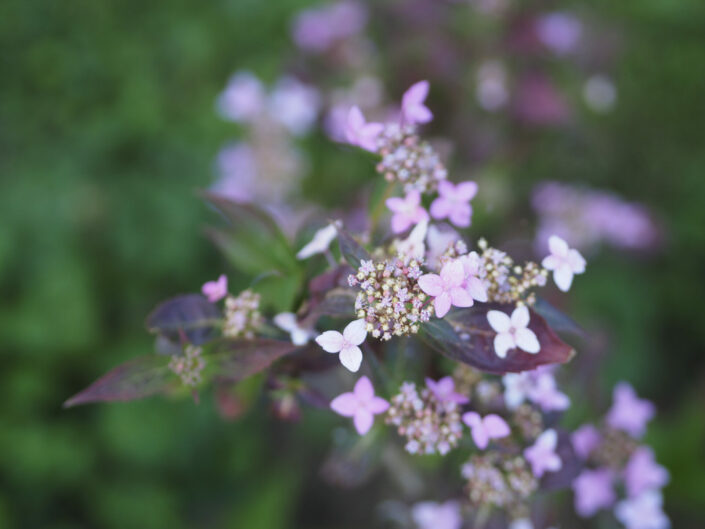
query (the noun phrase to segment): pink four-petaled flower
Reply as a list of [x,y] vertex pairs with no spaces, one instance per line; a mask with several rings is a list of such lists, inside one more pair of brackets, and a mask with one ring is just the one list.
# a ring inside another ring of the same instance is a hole
[[386,205],[394,214],[391,220],[391,228],[394,233],[401,233],[405,231],[410,227],[424,221],[428,220],[429,216],[425,209],[421,205],[421,193],[417,190],[410,190],[407,194],[405,198],[393,197],[386,200]]
[[488,445],[490,440],[507,437],[510,433],[510,429],[506,421],[496,414],[487,414],[484,418],[475,412],[468,412],[462,415],[463,422],[470,428],[473,439],[477,447],[484,450]]
[[608,413],[607,418],[608,424],[612,427],[629,433],[632,437],[639,438],[645,433],[646,426],[655,413],[655,408],[653,404],[646,400],[638,398],[633,388],[627,382],[622,382],[615,387],[613,394],[613,404]]
[[624,476],[627,492],[630,497],[635,497],[640,495],[647,490],[660,488],[666,485],[670,479],[669,472],[655,461],[653,449],[643,446],[635,450],[629,460],[624,472]]
[[429,378],[426,378],[426,382],[427,386],[439,401],[444,402],[453,402],[457,404],[465,404],[469,402],[469,398],[466,396],[456,392],[453,377],[447,376],[435,381]]
[[612,506],[616,500],[616,495],[613,488],[614,474],[611,469],[605,468],[594,470],[585,470],[574,480],[572,484],[575,500],[575,508],[577,513],[582,517],[590,517],[597,513],[598,511]]
[[524,450],[524,455],[526,459],[530,464],[534,475],[539,478],[547,471],[555,472],[562,467],[562,461],[555,451],[557,446],[558,438],[555,430],[550,429],[545,431],[538,437],[533,445]]
[[428,81],[420,81],[411,86],[404,94],[402,98],[402,107],[401,111],[402,117],[402,123],[411,125],[427,123],[433,119],[433,115],[429,108],[424,103],[429,91],[430,86]]
[[486,285],[480,276],[481,263],[481,259],[477,253],[473,251],[466,255],[462,255],[458,259],[463,266],[465,276],[463,286],[474,299],[480,302],[487,302],[488,300]]
[[228,291],[228,283],[226,275],[223,274],[215,281],[206,282],[202,287],[202,292],[211,303],[215,303],[226,296]]
[[347,417],[352,417],[355,428],[360,435],[365,435],[372,427],[374,420],[374,415],[385,412],[389,407],[389,403],[380,397],[375,396],[373,386],[371,382],[366,376],[362,376],[356,383],[352,392],[344,393],[335,398],[330,404],[331,409],[338,414]]
[[566,242],[556,235],[552,235],[549,239],[548,243],[551,254],[543,259],[542,266],[548,270],[552,270],[554,281],[560,290],[567,292],[570,288],[574,275],[583,273],[585,271],[586,261],[578,251],[570,248]]
[[439,275],[435,274],[425,274],[418,279],[418,283],[421,289],[427,294],[434,297],[434,304],[436,316],[441,318],[447,314],[451,306],[462,307],[469,307],[473,305],[473,300],[470,294],[462,286],[465,279],[464,271],[462,263],[457,260],[453,260],[444,264]]
[[444,180],[438,184],[438,190],[439,196],[432,203],[430,209],[430,213],[433,218],[437,220],[448,218],[450,222],[459,227],[464,228],[470,226],[472,213],[472,207],[469,202],[476,195],[478,186],[475,182],[463,182],[455,185],[448,181]]
[[506,313],[494,310],[488,311],[487,316],[488,322],[497,334],[494,340],[494,346],[497,356],[501,358],[505,358],[508,351],[514,348],[518,348],[528,353],[537,354],[540,350],[540,345],[534,332],[527,328],[530,321],[530,315],[529,311],[524,305],[515,309],[510,317]]
[[377,139],[384,127],[382,123],[367,122],[359,107],[354,106],[349,110],[345,126],[345,132],[346,138],[350,144],[358,146],[366,150],[373,152],[377,152]]

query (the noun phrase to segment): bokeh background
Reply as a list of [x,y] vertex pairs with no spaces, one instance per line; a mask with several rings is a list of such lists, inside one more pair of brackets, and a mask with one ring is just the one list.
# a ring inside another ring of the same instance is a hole
[[[200,404],[162,399],[61,410],[61,403],[113,365],[152,350],[152,339],[143,328],[144,317],[161,298],[193,290],[230,267],[202,233],[213,217],[194,191],[213,185],[217,152],[243,130],[218,115],[214,103],[234,71],[248,68],[269,84],[286,72],[301,72],[313,82],[344,83],[324,64],[310,64],[291,42],[291,21],[309,0],[111,1],[68,0],[64,2],[5,0],[0,5],[0,328],[3,365],[0,376],[0,528],[335,528],[374,524],[376,501],[388,494],[384,482],[374,481],[362,490],[334,491],[319,478],[335,417],[306,409],[301,423],[275,422],[262,402],[236,421],[223,421],[207,393]],[[582,388],[571,393],[582,409],[606,410],[612,383],[625,378],[660,408],[647,439],[673,477],[665,492],[666,509],[678,529],[705,527],[705,326],[702,322],[705,262],[705,4],[701,0],[655,1],[530,2],[532,10],[570,9],[609,31],[609,75],[619,95],[610,112],[588,112],[578,104],[569,127],[534,127],[474,109],[475,94],[465,84],[477,67],[477,46],[462,47],[446,62],[436,60],[439,46],[467,36],[492,47],[516,27],[511,23],[488,22],[467,5],[436,0],[440,18],[417,16],[435,2],[379,2],[372,6],[367,33],[376,46],[379,79],[393,102],[416,79],[432,81],[431,107],[438,110],[432,133],[456,141],[458,164],[492,191],[475,199],[477,233],[500,234],[511,220],[530,239],[537,217],[529,206],[534,185],[544,180],[577,183],[615,192],[650,209],[663,235],[656,250],[626,253],[606,246],[591,254],[589,268],[565,303],[577,320],[596,333],[601,373],[590,394],[597,402],[581,403]],[[373,167],[331,141],[319,129],[298,142],[309,161],[301,185],[303,198],[332,208],[349,206],[349,193],[375,179]],[[501,162],[463,142],[465,131],[510,139],[519,162],[503,151]],[[516,69],[535,60],[521,53],[522,40],[488,51]],[[467,11],[451,18],[453,31],[418,27],[419,19],[444,24],[451,9]],[[570,90],[569,68],[558,64],[550,69],[556,86]]]

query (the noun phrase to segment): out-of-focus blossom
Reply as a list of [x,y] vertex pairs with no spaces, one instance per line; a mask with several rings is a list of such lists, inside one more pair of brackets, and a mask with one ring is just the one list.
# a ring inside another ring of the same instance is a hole
[[645,445],[637,449],[632,455],[625,469],[624,474],[625,483],[627,492],[630,497],[635,497],[650,489],[660,488],[664,486],[668,483],[670,477],[668,471],[662,466],[655,461],[653,450]]
[[534,526],[530,519],[526,518],[519,518],[521,519],[516,519],[511,522],[508,529],[534,529]]
[[449,501],[441,504],[433,502],[421,502],[414,505],[412,509],[412,517],[418,529],[460,529],[463,523],[460,511],[460,507],[458,503],[454,501]]
[[353,106],[348,113],[345,128],[345,135],[347,140],[350,144],[355,145],[372,152],[376,152],[378,148],[377,143],[377,139],[385,127],[382,123],[366,122],[365,118],[361,111],[357,106]]
[[446,263],[441,270],[440,275],[434,274],[426,274],[420,277],[418,281],[419,285],[424,292],[430,296],[434,297],[434,306],[437,318],[441,318],[446,315],[452,306],[461,307],[469,307],[473,305],[473,300],[469,293],[462,286],[464,279],[464,270],[461,262],[454,260]]
[[575,50],[582,36],[582,24],[580,20],[572,14],[559,12],[555,12],[544,15],[537,19],[536,24],[536,32],[539,39],[545,46],[555,53],[561,55],[567,54]]
[[430,209],[431,216],[438,221],[447,218],[456,226],[463,228],[470,226],[472,213],[472,207],[469,202],[476,195],[478,187],[476,183],[471,181],[459,183],[455,185],[445,179],[444,181],[439,182],[438,187],[439,196],[432,203]]
[[632,386],[625,382],[621,382],[615,388],[613,394],[613,404],[607,415],[607,423],[612,427],[626,432],[635,438],[640,438],[645,432],[647,424],[653,417],[655,413],[655,408],[653,404],[646,400],[638,398]]
[[488,302],[487,289],[485,283],[481,276],[484,271],[482,267],[481,259],[477,253],[473,251],[466,255],[462,255],[457,259],[463,264],[464,276],[463,286],[474,300],[481,302]]
[[335,223],[331,223],[325,227],[318,230],[314,235],[311,241],[304,246],[297,254],[297,259],[306,259],[318,253],[323,253],[327,251],[331,243],[337,236],[337,227]]
[[570,288],[574,275],[584,273],[586,264],[585,260],[577,250],[571,249],[565,241],[556,235],[552,235],[549,239],[548,243],[551,254],[543,259],[542,266],[548,270],[553,271],[553,277],[556,284],[560,290],[567,292]]
[[524,450],[524,456],[531,465],[533,474],[539,479],[547,471],[554,472],[558,470],[562,467],[562,460],[555,452],[557,445],[558,438],[555,430],[549,429],[544,432],[540,435],[532,446]]
[[502,63],[493,60],[484,62],[478,70],[476,77],[477,81],[475,94],[478,104],[485,110],[491,112],[495,112],[507,104],[509,97],[506,70]]
[[410,258],[420,260],[424,258],[426,251],[424,242],[428,231],[428,221],[421,221],[412,230],[407,238],[396,243],[395,247],[398,254]]
[[223,148],[218,155],[217,164],[220,178],[213,186],[214,191],[228,198],[238,201],[248,201],[254,199],[254,189],[258,173],[256,157],[252,148],[247,143],[236,143]]
[[394,197],[386,199],[386,205],[393,214],[391,221],[391,228],[394,233],[401,233],[420,222],[428,220],[429,218],[428,214],[421,204],[421,193],[417,190],[410,190],[404,198]]
[[569,107],[562,96],[551,81],[542,75],[531,75],[520,81],[517,87],[514,108],[518,118],[530,124],[546,126],[558,125],[564,123],[570,115]]
[[252,120],[256,117],[264,110],[266,97],[264,88],[260,80],[252,73],[248,71],[240,71],[233,75],[230,79],[226,87],[217,100],[217,107],[221,115],[226,118],[238,122],[244,122]]
[[504,398],[508,409],[515,409],[527,399],[537,405],[545,412],[566,410],[570,404],[570,399],[564,394],[558,390],[551,368],[542,367],[532,371],[517,373],[510,373],[503,376],[502,380],[505,387]]
[[469,398],[455,391],[455,384],[453,378],[449,376],[446,376],[437,381],[427,378],[426,381],[427,386],[440,402],[453,402],[457,404],[465,404],[469,402]]
[[289,333],[293,344],[298,346],[305,345],[315,334],[311,329],[303,328],[298,325],[297,317],[294,313],[286,312],[274,315],[273,322],[280,328]]
[[594,425],[586,424],[577,429],[571,436],[571,442],[575,452],[581,459],[587,459],[590,455],[601,443],[602,437],[598,430]]
[[364,341],[367,334],[366,327],[366,323],[364,319],[358,319],[348,324],[342,333],[335,331],[327,331],[318,336],[315,341],[327,352],[332,353],[339,353],[339,358],[342,365],[352,372],[358,372],[362,359],[362,353],[359,347]]
[[309,131],[317,117],[320,104],[320,97],[318,91],[314,88],[301,82],[294,77],[285,77],[279,80],[270,96],[269,105],[269,111],[272,119],[280,123],[295,135],[302,135]]
[[583,517],[590,517],[597,513],[599,510],[611,507],[616,501],[616,495],[613,488],[614,474],[610,469],[604,468],[595,470],[585,470],[574,480],[572,486],[575,497],[575,508],[577,513]]
[[319,53],[325,51],[337,42],[356,35],[363,30],[367,22],[367,10],[363,4],[347,0],[323,7],[303,11],[295,18],[292,29],[293,37],[296,44],[304,50]]
[[525,306],[515,308],[510,318],[506,313],[496,310],[492,310],[487,313],[487,318],[490,325],[497,334],[494,340],[494,346],[496,354],[501,358],[505,358],[508,351],[514,348],[518,348],[528,353],[537,354],[540,350],[540,345],[534,332],[527,328],[530,321],[530,314],[528,310]]
[[248,289],[243,291],[237,296],[228,295],[225,300],[225,310],[223,332],[224,337],[237,338],[253,339],[256,333],[262,325],[264,320],[260,311],[260,307],[261,295]]
[[604,113],[609,112],[615,105],[617,98],[617,90],[611,79],[603,75],[594,75],[587,80],[583,88],[583,97],[588,107],[595,112]]
[[385,400],[375,395],[373,386],[368,377],[362,376],[356,383],[352,392],[342,394],[335,398],[330,404],[331,409],[341,416],[348,417],[352,417],[355,428],[360,435],[365,435],[372,427],[374,420],[374,415],[384,413],[389,407],[389,403]]
[[429,122],[433,119],[433,115],[429,108],[424,103],[429,91],[430,86],[428,81],[420,81],[411,86],[404,94],[402,100],[402,106],[401,111],[403,123],[408,125],[421,124]]
[[461,235],[447,224],[443,223],[438,225],[430,225],[428,229],[427,242],[427,250],[426,259],[428,266],[432,269],[437,270],[440,266],[440,257],[451,247],[461,240]]
[[202,292],[212,304],[226,297],[228,290],[228,281],[226,275],[222,274],[216,281],[210,281],[205,283],[202,287]]
[[468,412],[462,415],[463,422],[471,429],[473,440],[479,449],[484,450],[488,445],[490,440],[503,438],[509,436],[511,431],[506,421],[496,414],[489,414],[484,417],[475,412]]
[[670,526],[670,521],[663,511],[662,506],[663,502],[661,492],[654,490],[650,490],[643,493],[638,497],[625,500],[619,503],[615,509],[615,514],[618,520],[625,525],[627,529],[668,529]]

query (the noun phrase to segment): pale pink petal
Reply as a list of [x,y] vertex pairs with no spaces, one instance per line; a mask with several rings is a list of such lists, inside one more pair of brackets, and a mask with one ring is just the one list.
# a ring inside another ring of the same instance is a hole
[[421,195],[420,191],[414,189],[408,192],[405,199],[405,203],[409,206],[416,206],[420,205],[421,201]]
[[462,417],[463,422],[469,427],[472,428],[481,423],[480,415],[476,412],[465,412]]
[[515,333],[515,339],[517,347],[528,353],[537,354],[540,350],[540,344],[534,332],[527,328],[517,329]]
[[568,254],[567,261],[574,273],[579,274],[585,272],[586,261],[578,251],[574,249],[571,249]]
[[435,297],[434,302],[435,313],[438,318],[441,318],[446,315],[449,311],[451,307],[451,299],[450,295],[446,292],[442,292],[439,296]]
[[402,213],[398,213],[393,216],[391,220],[391,225],[392,231],[396,234],[405,232],[413,223],[413,220],[406,214]]
[[489,442],[489,436],[482,422],[473,427],[471,431],[473,440],[479,449],[484,449],[488,446]]
[[367,402],[374,397],[374,390],[373,386],[371,382],[367,376],[362,376],[355,384],[353,392],[359,402]]
[[365,118],[358,106],[353,106],[348,113],[345,130],[347,140],[353,144],[357,144],[359,137],[359,133],[365,122]]
[[[455,388],[454,382],[452,377],[447,376],[440,379],[435,385],[436,389],[432,391],[440,395],[449,395],[453,393]],[[427,383],[430,382],[434,382],[430,379],[426,379]]]
[[330,406],[332,410],[338,414],[346,417],[350,417],[354,416],[359,406],[358,400],[353,393],[343,393],[331,401]]
[[425,80],[417,82],[413,85],[403,94],[402,99],[404,105],[415,105],[424,102],[428,94],[430,86],[429,82]]
[[507,333],[500,333],[495,337],[494,342],[494,346],[497,356],[501,358],[505,358],[508,351],[511,349],[515,348],[516,345],[511,335]]
[[443,291],[443,285],[440,276],[433,274],[425,274],[418,278],[418,283],[423,292],[431,296],[436,296],[440,295]]
[[447,199],[451,199],[454,197],[456,188],[451,181],[445,180],[441,180],[438,185],[438,192],[440,196]]
[[352,372],[357,372],[360,367],[362,359],[362,353],[359,347],[355,346],[344,347],[340,352],[339,358],[342,365]]
[[365,409],[358,409],[354,416],[353,422],[355,427],[357,431],[360,435],[364,435],[370,430],[372,426],[374,421],[374,417],[372,413]]
[[385,202],[386,206],[393,212],[402,211],[406,208],[406,204],[405,200],[399,197],[390,197]]
[[562,262],[562,260],[552,255],[548,255],[550,256],[545,257],[542,262],[542,266],[548,270],[554,270],[560,266]]
[[406,120],[412,123],[427,123],[433,119],[433,115],[431,111],[425,105],[421,104],[407,107],[405,113]]
[[505,437],[511,434],[510,428],[503,418],[495,414],[488,414],[483,420],[486,431],[490,438],[496,439]]
[[355,345],[359,345],[363,343],[367,335],[367,322],[363,319],[358,319],[351,322],[344,328],[343,335],[344,339],[350,344]]
[[555,256],[564,258],[567,257],[569,251],[569,247],[567,243],[561,238],[553,234],[549,239],[548,243],[550,252]]
[[336,353],[340,352],[344,344],[344,339],[342,334],[337,331],[326,331],[317,337],[315,340],[326,352],[332,353]]
[[484,282],[480,279],[476,277],[472,277],[467,280],[467,289],[469,294],[476,300],[480,302],[487,302],[488,300],[487,291]]
[[527,307],[522,305],[514,310],[511,316],[511,324],[516,328],[520,328],[527,327],[530,321],[530,315],[529,311]]
[[432,203],[430,207],[430,214],[434,219],[439,220],[446,218],[450,214],[452,207],[452,202],[442,197],[437,197]]
[[227,296],[228,284],[226,275],[222,275],[215,281],[210,281],[205,283],[202,287],[202,292],[212,304]]
[[554,281],[560,290],[567,292],[570,288],[572,283],[573,277],[573,272],[570,267],[567,263],[562,263],[559,267],[555,269],[553,275]]
[[511,320],[509,316],[505,313],[500,311],[492,310],[487,312],[487,318],[490,325],[496,333],[504,333],[508,332],[511,326]]
[[385,399],[376,396],[371,399],[367,405],[368,410],[373,414],[377,414],[384,413],[389,408],[389,404]]
[[454,260],[445,264],[442,269],[440,275],[442,281],[445,289],[447,289],[462,285],[464,278],[464,271],[462,263],[458,260]]
[[449,220],[456,226],[462,228],[468,227],[471,224],[472,208],[469,204],[459,203],[454,206],[451,211],[449,216]]
[[467,182],[462,182],[457,185],[455,191],[457,200],[468,201],[474,198],[477,192],[478,188],[477,182],[469,181]]
[[451,301],[453,306],[460,307],[470,307],[473,305],[474,301],[472,297],[467,290],[460,287],[456,287],[451,289],[449,293],[451,297]]

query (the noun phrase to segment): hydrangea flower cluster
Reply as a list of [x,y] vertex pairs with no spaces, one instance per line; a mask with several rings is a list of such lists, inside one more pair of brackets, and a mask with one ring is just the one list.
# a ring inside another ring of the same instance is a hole
[[462,477],[467,481],[466,488],[467,494],[471,504],[477,507],[489,505],[505,508],[514,517],[518,517],[524,514],[524,502],[538,487],[538,481],[531,472],[525,459],[520,456],[513,456],[496,451],[492,451],[481,454],[473,455],[461,468]]
[[263,318],[259,310],[260,300],[260,295],[250,290],[245,290],[236,297],[229,295],[225,300],[225,319],[223,329],[223,335],[232,338],[237,338],[242,337],[248,339],[252,339],[259,328],[263,323]]
[[431,307],[427,305],[427,297],[422,291],[418,281],[422,273],[419,262],[412,259],[407,262],[400,257],[375,263],[370,260],[363,260],[355,275],[350,275],[348,279],[349,285],[360,289],[355,302],[355,309],[359,318],[364,319],[367,324],[367,332],[377,339],[388,340],[395,336],[403,336],[417,333],[421,323],[429,320],[433,312]]
[[202,348],[189,344],[184,347],[183,355],[173,355],[169,363],[169,369],[177,375],[178,375],[185,386],[192,387],[198,386],[202,380],[201,374],[206,365],[206,363],[202,355]]

